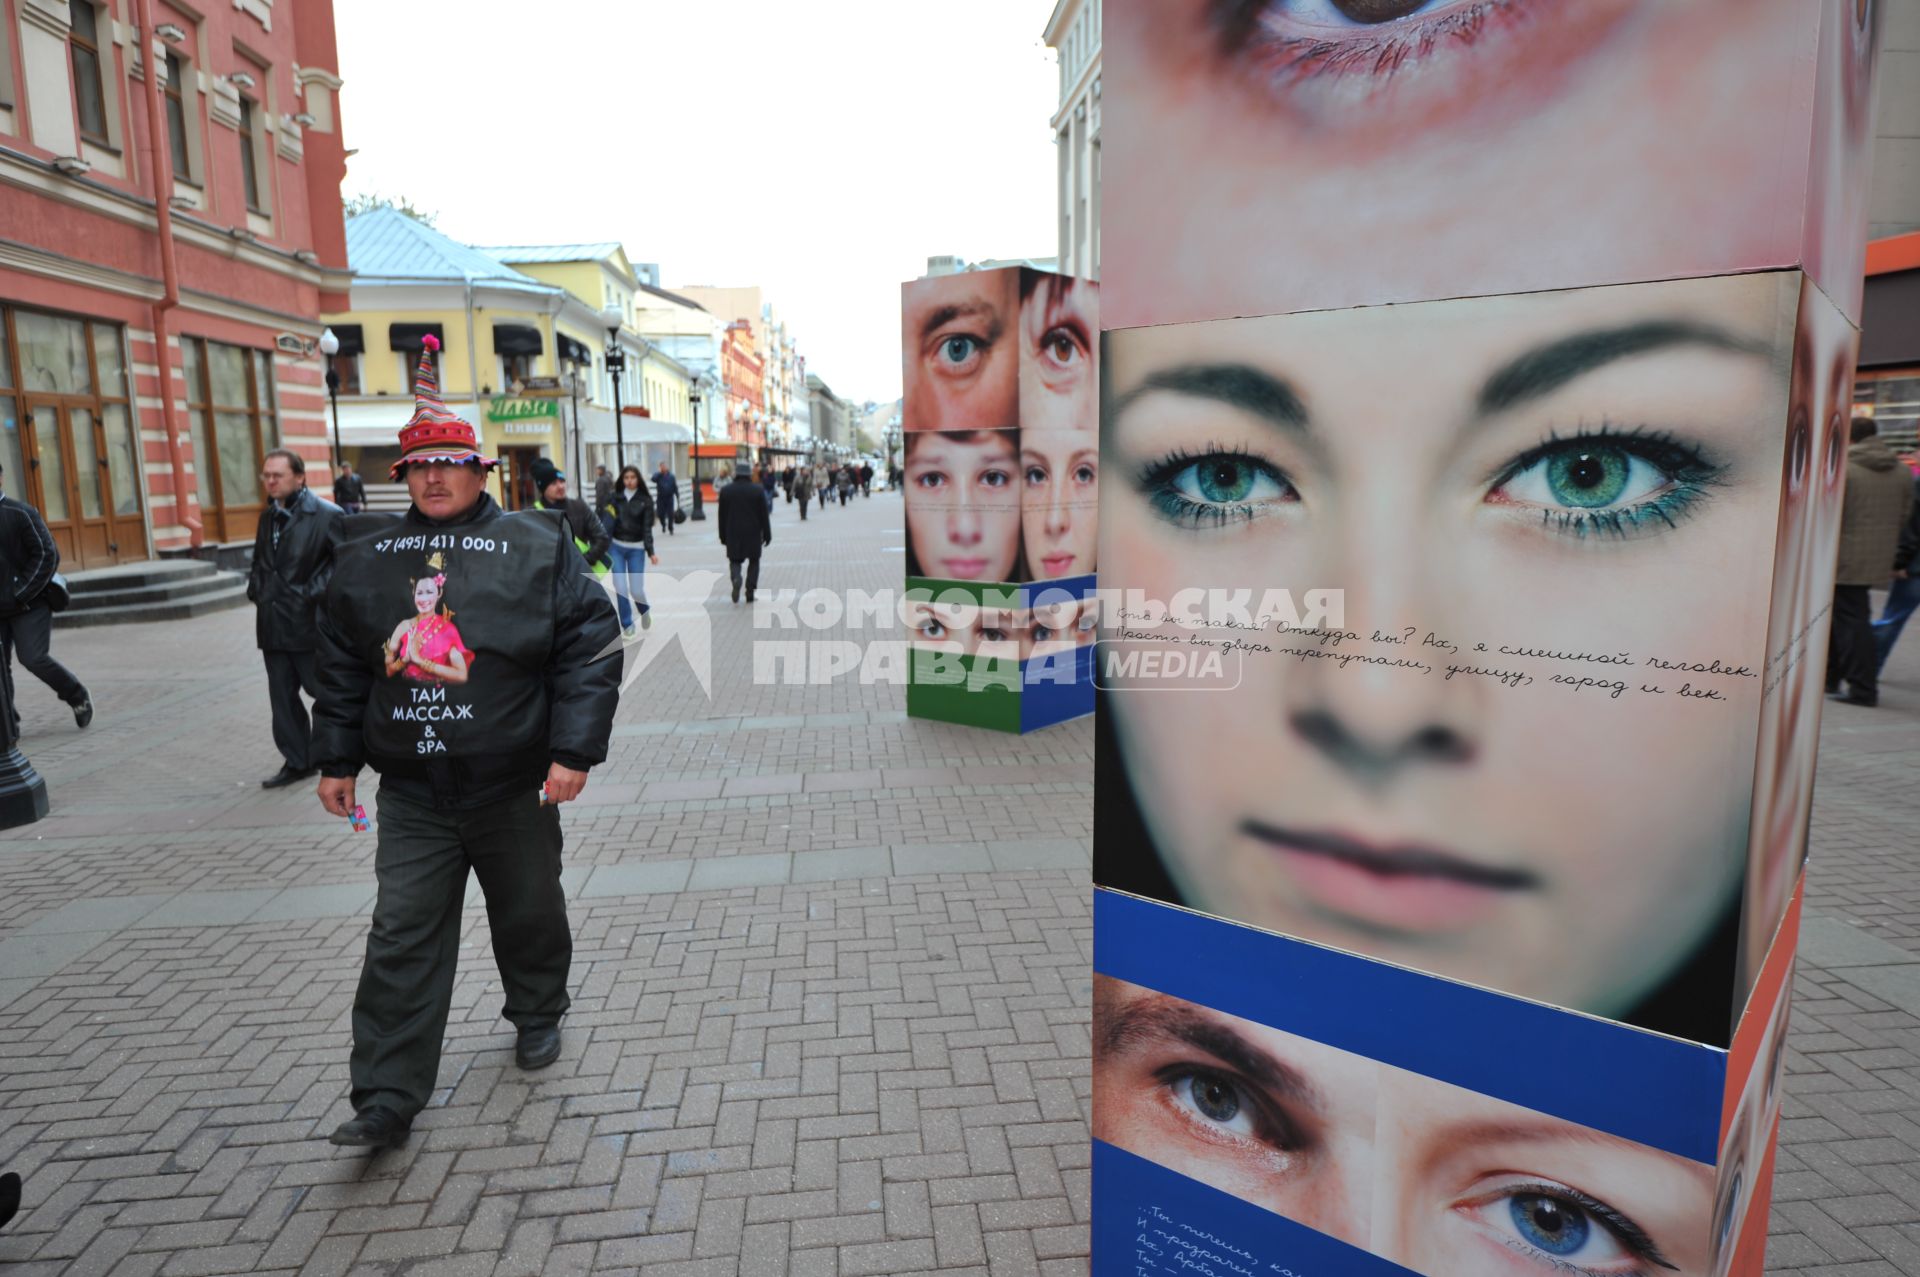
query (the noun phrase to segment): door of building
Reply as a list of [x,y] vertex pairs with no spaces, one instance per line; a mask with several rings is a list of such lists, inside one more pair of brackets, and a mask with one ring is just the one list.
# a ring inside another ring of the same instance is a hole
[[531,508],[538,496],[532,477],[533,464],[542,456],[538,447],[506,447],[501,449],[502,467],[501,488],[505,507],[511,511]]
[[[29,396],[25,402],[28,426],[24,440],[34,493],[65,564],[75,568],[99,567],[145,556],[144,532],[135,503],[116,500],[116,487],[126,488],[134,475],[117,484],[104,427],[95,402]],[[123,514],[122,505],[134,506]]]

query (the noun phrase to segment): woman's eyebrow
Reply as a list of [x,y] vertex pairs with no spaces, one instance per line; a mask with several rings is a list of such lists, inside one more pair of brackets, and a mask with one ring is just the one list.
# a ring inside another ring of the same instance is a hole
[[1560,338],[1530,349],[1500,368],[1485,381],[1477,402],[1481,416],[1493,415],[1546,395],[1577,378],[1619,360],[1669,348],[1693,346],[1772,360],[1775,352],[1766,344],[1710,324],[1681,320],[1653,320],[1612,328],[1591,330]]
[[1140,384],[1123,395],[1108,413],[1109,420],[1119,417],[1138,399],[1158,391],[1213,400],[1251,413],[1289,431],[1304,433],[1308,428],[1308,413],[1299,396],[1289,383],[1251,365],[1234,363],[1180,365],[1149,374]]
[[1143,1040],[1171,1041],[1201,1050],[1263,1088],[1318,1111],[1323,1105],[1318,1093],[1304,1074],[1259,1047],[1218,1016],[1196,1008],[1157,996],[1124,1008],[1108,1019],[1099,1038],[1099,1050],[1120,1052]]

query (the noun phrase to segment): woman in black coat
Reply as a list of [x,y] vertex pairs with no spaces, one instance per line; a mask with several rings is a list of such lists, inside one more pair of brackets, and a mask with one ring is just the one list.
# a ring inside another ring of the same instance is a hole
[[616,600],[623,629],[630,638],[635,633],[629,599],[638,604],[641,625],[651,627],[650,606],[644,598],[644,572],[648,563],[659,565],[653,539],[655,512],[653,499],[637,466],[629,465],[624,467],[606,502],[599,512],[610,526],[611,545],[610,550],[617,589]]

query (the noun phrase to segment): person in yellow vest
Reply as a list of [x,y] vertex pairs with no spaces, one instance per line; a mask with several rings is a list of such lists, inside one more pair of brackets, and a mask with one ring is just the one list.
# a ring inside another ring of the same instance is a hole
[[603,524],[585,502],[569,496],[566,477],[551,461],[541,457],[532,464],[531,471],[538,496],[533,508],[557,514],[562,524],[571,534],[575,544],[596,576],[604,577],[611,573],[610,538]]

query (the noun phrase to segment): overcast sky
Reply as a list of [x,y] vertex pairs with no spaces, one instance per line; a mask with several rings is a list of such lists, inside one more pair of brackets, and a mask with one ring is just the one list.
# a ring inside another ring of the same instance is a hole
[[439,230],[474,244],[622,240],[634,261],[659,261],[663,283],[759,284],[795,333],[810,368],[848,398],[890,400],[900,391],[899,282],[922,275],[926,256],[952,252],[970,260],[1055,254],[1055,155],[1048,124],[1057,96],[1057,70],[1041,38],[1051,0],[823,0],[799,5],[789,0],[545,0],[537,5],[478,0],[430,4],[335,0],[348,167],[345,192],[403,196],[438,217]]

